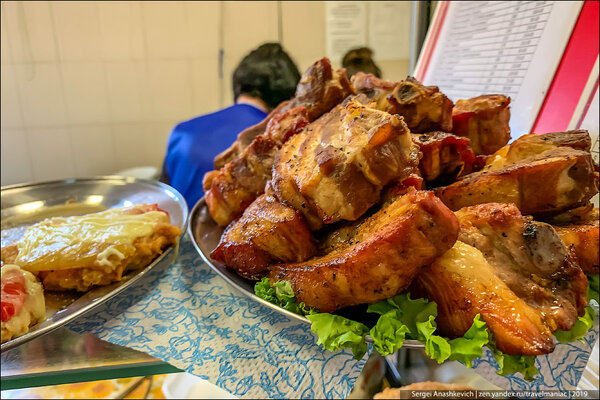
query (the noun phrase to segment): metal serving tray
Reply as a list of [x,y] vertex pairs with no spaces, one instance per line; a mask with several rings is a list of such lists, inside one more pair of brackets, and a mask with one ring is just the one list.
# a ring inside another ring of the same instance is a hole
[[[144,203],[151,204],[157,203],[159,207],[169,213],[171,223],[185,231],[188,223],[188,209],[184,197],[169,186],[159,182],[141,180],[135,178],[115,176],[99,177],[14,185],[1,187],[1,226],[2,232],[1,247],[7,246],[20,236],[26,227],[48,217],[78,215],[112,208]],[[58,328],[102,304],[135,283],[151,270],[166,267],[177,258],[178,246],[170,247],[147,267],[127,273],[120,282],[95,288],[85,293],[71,292],[45,292],[47,307],[46,320],[31,328],[28,333],[2,344],[1,351],[8,350]]]
[[[254,294],[254,288],[255,282],[241,277],[236,272],[210,257],[210,253],[218,244],[224,229],[213,221],[208,211],[204,198],[201,198],[193,208],[190,214],[190,223],[188,228],[189,234],[196,249],[205,262],[229,284],[243,294],[266,306],[293,319],[309,324],[311,323],[307,318],[284,309],[259,297]],[[402,346],[406,348],[424,348],[423,344],[415,340],[406,340]],[[353,312],[349,316],[346,312],[344,315],[360,321],[367,318],[366,312]],[[366,340],[371,341],[370,336],[367,335]]]

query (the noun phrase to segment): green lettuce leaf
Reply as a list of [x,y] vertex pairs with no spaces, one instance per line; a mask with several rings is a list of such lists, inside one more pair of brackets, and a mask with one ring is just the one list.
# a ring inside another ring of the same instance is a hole
[[460,361],[468,367],[471,368],[474,360],[481,357],[483,347],[489,343],[489,332],[487,328],[487,324],[480,319],[480,314],[477,314],[474,319],[472,325],[469,330],[465,333],[463,337],[453,339],[449,341],[451,348],[451,353],[449,359],[453,361]]
[[[486,323],[481,320],[478,314],[474,319],[473,324],[463,337],[451,340],[434,334],[437,328],[435,320],[437,313],[437,304],[424,299],[411,299],[409,294],[402,294],[392,298],[372,304],[368,307],[367,311],[381,315],[376,325],[370,332],[374,346],[381,355],[388,355],[399,349],[406,339],[417,340],[424,343],[426,353],[440,364],[448,359],[461,361],[470,367],[474,359],[481,357],[483,348],[488,342],[488,332]],[[398,341],[397,345],[394,340]]]
[[568,343],[572,342],[576,340],[581,340],[594,325],[594,309],[590,306],[585,307],[585,313],[583,317],[579,317],[571,329],[568,331],[557,330],[554,334],[558,341],[562,343]]
[[359,360],[363,357],[367,350],[367,344],[365,340],[365,336],[369,331],[368,327],[363,324],[337,315],[326,313],[318,313],[306,316],[311,322],[311,329],[318,337],[318,344],[322,345],[324,349],[334,352],[344,348],[351,348],[355,359]]
[[[490,331],[480,315],[476,315],[469,330],[461,337],[450,340],[435,334],[436,330],[437,304],[426,299],[411,299],[408,293],[369,305],[367,312],[379,314],[378,322],[370,329],[363,324],[334,314],[320,313],[302,303],[298,303],[289,282],[284,281],[271,284],[268,278],[264,278],[254,286],[256,295],[285,309],[306,316],[311,322],[311,329],[318,337],[318,343],[331,352],[346,348],[351,349],[356,359],[360,359],[367,352],[366,333],[370,334],[375,348],[381,355],[388,355],[400,349],[406,340],[417,340],[424,344],[426,353],[439,363],[449,360],[461,362],[471,368],[473,361],[482,356],[483,347],[487,345],[491,350],[499,366],[498,374],[505,375],[520,373],[529,381],[538,373],[534,356],[518,356],[506,355],[495,346]],[[570,342],[581,339],[593,325],[594,309],[588,305],[585,315],[579,318],[572,329],[568,331],[558,331],[554,334],[560,342]],[[590,292],[598,281],[597,277],[590,277]]]
[[382,315],[383,315],[390,311],[397,310],[399,309],[397,305],[394,303],[392,299],[388,299],[388,300],[379,301],[379,302],[368,305],[367,312],[370,313],[376,313]]
[[408,327],[410,331],[410,338],[424,342],[433,334],[437,327],[435,320],[437,316],[437,304],[424,299],[411,299],[409,293],[396,296],[392,299],[393,303],[402,311],[402,320]]
[[302,302],[298,303],[295,297],[293,290],[289,281],[279,281],[272,284],[271,283],[269,278],[261,278],[263,279],[255,284],[254,291],[257,296],[263,299],[279,306],[287,310],[301,315],[305,315],[317,313],[315,309],[308,307]]
[[452,350],[451,346],[447,339],[437,335],[431,335],[426,339],[425,346],[425,351],[428,356],[440,364],[447,360],[451,356]]
[[278,300],[275,294],[275,289],[271,287],[269,278],[262,278],[262,280],[256,283],[254,287],[254,291],[257,296],[271,303],[278,304]]
[[490,341],[488,345],[498,363],[499,367],[497,374],[503,376],[511,375],[517,373],[521,373],[526,381],[532,381],[534,377],[539,374],[539,370],[537,369],[535,361],[537,357],[533,356],[525,356],[509,355],[505,354],[497,348],[494,342]]
[[599,294],[600,288],[599,290],[600,284],[600,275],[596,274],[597,275],[587,275],[589,284],[588,289],[588,301],[595,300],[597,304],[598,302],[600,305],[600,292]]
[[400,315],[400,311],[396,309],[392,309],[380,317],[375,325],[370,331],[370,335],[373,340],[373,344],[375,348],[380,354],[385,355],[393,353],[402,347],[404,343],[406,334],[409,333],[409,329],[401,320]]

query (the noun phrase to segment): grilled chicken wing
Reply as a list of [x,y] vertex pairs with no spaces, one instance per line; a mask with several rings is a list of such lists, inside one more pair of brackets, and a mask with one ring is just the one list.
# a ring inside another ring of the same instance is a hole
[[271,196],[263,194],[254,201],[244,212],[242,217],[230,224],[222,235],[220,243],[212,253],[211,257],[234,269],[240,275],[249,279],[259,279],[266,274],[269,265],[278,262],[298,262],[306,260],[316,253],[315,241],[307,224],[302,214],[290,207],[283,205]]
[[523,214],[541,215],[559,212],[584,205],[598,192],[598,185],[590,152],[578,150],[568,147],[556,147],[496,169],[489,168],[473,173],[450,185],[436,190],[437,194],[447,206],[453,210],[458,210],[463,207],[491,202],[512,203],[516,204]]
[[551,352],[554,348],[551,330],[544,325],[541,316],[516,295],[495,273],[493,268],[479,250],[458,240],[452,248],[419,274],[411,290],[416,296],[425,297],[437,303],[438,315],[436,319],[439,332],[450,337],[460,337],[469,329],[475,317],[479,312],[493,334],[497,345],[502,351],[508,354],[537,355]]
[[455,135],[469,138],[471,146],[477,155],[486,154],[492,154],[508,143],[511,137],[509,124],[510,114],[510,98],[503,95],[484,95],[473,98],[457,101],[452,112],[452,131]]
[[422,133],[436,130],[450,132],[452,128],[452,115],[453,103],[435,86],[424,86],[412,76],[401,82],[391,82],[382,80],[370,74],[358,73],[352,77],[352,83],[357,93],[364,93],[377,103],[377,109],[391,113],[403,116],[406,124],[413,133]]
[[423,266],[429,264],[454,244],[458,230],[458,223],[455,216],[430,192],[414,191],[389,204],[363,222],[345,242],[339,241],[328,254],[300,263],[271,266],[270,276],[273,281],[286,280],[290,282],[298,300],[318,309],[322,312],[331,312],[347,306],[374,302],[394,296],[406,288]]
[[304,214],[313,230],[320,229],[322,225],[342,220],[355,220],[379,200],[382,188],[392,180],[406,178],[414,171],[418,163],[419,152],[401,118],[363,105],[360,98],[350,98],[288,141],[277,155],[273,169],[272,185],[277,198],[284,203],[292,206]]
[[211,216],[220,226],[225,226],[242,214],[245,208],[264,192],[265,186],[271,175],[274,157],[285,141],[302,130],[308,124],[307,113],[305,107],[297,107],[272,117],[269,122],[264,133],[255,137],[251,144],[237,157],[219,170],[207,173],[204,178],[205,200]]
[[552,333],[558,329],[568,331],[583,312],[587,302],[587,279],[550,225],[533,221],[528,217],[524,217],[513,204],[490,203],[465,208],[456,213],[461,226],[457,244],[453,249],[437,260],[420,274],[415,285],[426,296],[438,304],[438,325],[441,331],[452,336],[460,336],[469,328],[475,315],[479,312],[490,328],[499,349],[508,354],[538,355],[551,352],[554,348]]
[[555,229],[565,245],[569,249],[574,253],[581,268],[587,274],[598,274],[600,266],[600,247],[599,222],[599,209],[595,208],[584,217],[567,225],[554,225]]

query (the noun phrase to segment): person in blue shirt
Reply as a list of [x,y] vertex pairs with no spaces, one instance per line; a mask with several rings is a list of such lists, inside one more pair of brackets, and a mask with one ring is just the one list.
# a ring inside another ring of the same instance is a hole
[[264,43],[244,57],[233,73],[233,88],[235,104],[224,109],[179,123],[172,131],[169,138],[160,180],[177,189],[185,198],[190,209],[203,195],[202,181],[205,173],[214,169],[213,161],[216,155],[228,148],[236,139],[238,134],[245,129],[262,121],[270,111],[280,103],[293,97],[297,85],[300,79],[300,72],[290,57],[278,43]]

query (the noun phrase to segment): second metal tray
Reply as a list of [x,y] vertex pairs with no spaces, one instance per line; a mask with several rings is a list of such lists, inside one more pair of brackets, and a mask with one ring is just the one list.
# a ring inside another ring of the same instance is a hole
[[[110,177],[102,177],[6,186],[1,189],[2,247],[10,244],[22,234],[23,229],[47,217],[77,215],[112,208],[144,203],[151,204],[157,203],[159,207],[169,213],[171,223],[185,232],[188,221],[188,208],[183,196],[174,189],[162,183],[122,177]],[[1,351],[5,351],[56,329],[64,325],[117,295],[139,280],[151,270],[168,266],[176,259],[178,251],[177,246],[171,246],[145,268],[128,272],[120,282],[95,288],[83,294],[75,292],[45,293],[47,304],[46,320],[31,328],[28,333],[2,344]]]

